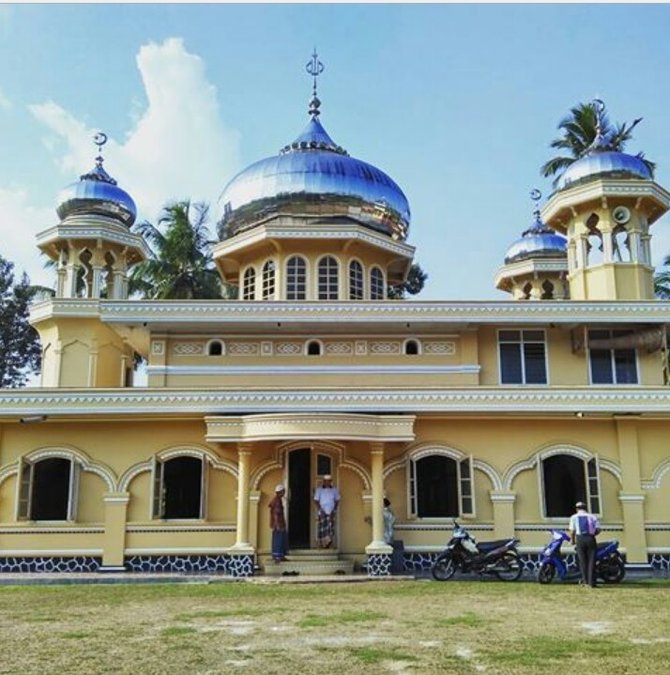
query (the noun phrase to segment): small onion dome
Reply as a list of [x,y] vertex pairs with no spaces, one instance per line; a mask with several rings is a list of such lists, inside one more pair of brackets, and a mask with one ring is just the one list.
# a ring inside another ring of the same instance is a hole
[[353,217],[366,226],[402,240],[407,237],[410,221],[410,208],[406,197],[398,185],[383,171],[367,163],[352,157],[332,140],[321,124],[316,113],[311,111],[312,117],[303,132],[277,155],[258,161],[236,175],[225,187],[219,200],[222,211],[221,221],[228,237],[253,226],[260,220],[277,213],[313,213]]
[[540,217],[539,211],[535,211],[535,221],[530,228],[523,232],[522,237],[513,243],[508,250],[504,259],[505,265],[528,259],[567,257],[567,239],[543,223]]
[[641,158],[617,151],[593,151],[576,161],[566,169],[557,183],[558,191],[580,182],[585,182],[595,177],[632,178],[651,180],[652,176],[650,170]]
[[71,216],[86,215],[100,215],[112,218],[119,221],[127,227],[131,227],[136,218],[137,212],[136,206],[130,195],[118,186],[116,181],[105,170],[102,165],[102,157],[97,156],[95,167],[89,172],[81,176],[79,181],[72,184],[61,191],[58,197],[57,215],[63,220]]

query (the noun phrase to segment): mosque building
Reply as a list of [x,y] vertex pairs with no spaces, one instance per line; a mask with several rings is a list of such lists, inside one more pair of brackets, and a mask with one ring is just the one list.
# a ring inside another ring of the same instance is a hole
[[[401,188],[383,171],[350,155],[323,127],[315,80],[322,67],[315,55],[310,68],[315,85],[306,128],[277,154],[250,165],[228,183],[218,204],[221,239],[212,250],[222,280],[239,288],[238,300],[141,300],[128,297],[129,269],[152,254],[146,242],[132,227],[137,213],[132,197],[106,172],[100,154],[93,169],[59,195],[56,224],[37,235],[37,247],[54,262],[55,296],[32,305],[30,320],[41,338],[43,363],[39,388],[0,391],[0,573],[43,571],[199,571],[241,576],[288,573],[388,575],[393,551],[383,537],[383,499],[391,500],[406,571],[427,569],[457,520],[480,540],[517,537],[526,570],[532,572],[551,528],[565,528],[578,499],[600,517],[604,538],[618,538],[629,567],[670,568],[670,398],[667,338],[670,304],[654,298],[650,227],[670,208],[670,196],[639,157],[609,150],[602,136],[565,171],[555,192],[533,214],[531,223],[505,253],[494,284],[511,296],[502,301],[452,302],[387,299],[387,287],[404,283],[413,262],[409,204]],[[340,493],[334,548],[317,549],[315,490],[329,473]],[[290,560],[272,566],[269,503],[278,484],[285,484]],[[132,386],[136,353],[147,361],[147,386]]]

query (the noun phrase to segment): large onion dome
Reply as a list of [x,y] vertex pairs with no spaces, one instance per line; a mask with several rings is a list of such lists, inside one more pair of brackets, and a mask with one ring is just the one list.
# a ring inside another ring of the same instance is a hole
[[550,228],[541,220],[540,210],[534,212],[535,219],[531,227],[524,231],[521,237],[510,246],[504,258],[505,265],[520,261],[530,259],[567,257],[567,239]]
[[603,135],[601,130],[604,102],[597,100],[593,103],[596,110],[596,137],[583,156],[570,165],[561,176],[557,184],[557,189],[562,190],[579,183],[586,182],[596,177],[629,178],[652,180],[652,175],[650,169],[640,157],[613,150],[609,144],[608,138]]
[[333,216],[349,216],[365,226],[402,240],[406,239],[410,222],[410,208],[406,197],[398,185],[384,172],[372,165],[352,157],[332,140],[318,119],[320,102],[315,95],[310,104],[310,122],[299,136],[276,155],[258,161],[236,175],[225,187],[219,199],[224,236],[231,236],[252,227],[274,214],[289,214]]
[[[57,214],[62,221],[71,216],[88,215],[100,215],[112,218],[130,228],[134,222],[137,214],[136,206],[131,196],[117,185],[117,181],[108,174],[103,167],[103,158],[98,153],[95,166],[87,173],[80,176],[80,180],[64,188],[58,196]],[[99,147],[108,139],[104,134],[96,134],[96,142]]]

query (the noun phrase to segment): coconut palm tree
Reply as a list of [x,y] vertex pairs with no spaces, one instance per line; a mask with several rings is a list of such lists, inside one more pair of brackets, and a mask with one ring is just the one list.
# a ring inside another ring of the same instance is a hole
[[[600,103],[595,101],[590,103],[579,103],[570,110],[570,114],[559,122],[558,129],[562,132],[562,136],[552,141],[550,147],[566,153],[552,158],[541,167],[541,174],[545,177],[554,176],[553,186],[555,188],[564,170],[584,155],[595,139],[597,134],[598,116],[597,107]],[[605,141],[606,149],[614,151],[623,151],[626,144],[632,137],[632,131],[643,118],[637,118],[630,124],[624,123],[613,126],[603,109],[600,113],[600,132]],[[642,159],[653,174],[655,164],[645,159],[643,153],[638,153],[638,157]]]
[[668,255],[663,262],[664,269],[660,270],[654,277],[654,291],[657,298],[666,300],[670,300],[670,255]]
[[208,206],[202,203],[192,203],[187,200],[166,205],[156,227],[148,221],[138,222],[132,229],[144,237],[154,254],[151,258],[138,264],[131,272],[129,283],[129,294],[151,299],[213,299],[229,296],[228,287],[223,285],[213,263],[207,226]]

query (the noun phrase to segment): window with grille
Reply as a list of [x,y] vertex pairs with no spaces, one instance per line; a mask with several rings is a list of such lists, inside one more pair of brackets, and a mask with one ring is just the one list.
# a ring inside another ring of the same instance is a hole
[[275,296],[275,283],[276,279],[275,270],[275,265],[274,261],[270,260],[264,264],[262,271],[262,300],[272,300]]
[[500,330],[498,334],[501,384],[547,384],[547,377],[545,335],[543,330]]
[[352,261],[349,266],[349,299],[354,300],[363,300],[363,269],[360,263],[356,261]]
[[242,300],[255,300],[255,286],[256,276],[254,268],[249,267],[245,272],[243,278],[243,287]]
[[370,294],[371,300],[377,300],[384,299],[385,295],[385,286],[383,273],[379,267],[372,267],[370,274]]
[[287,300],[306,300],[306,264],[303,258],[295,256],[288,260],[287,265],[287,290],[286,294]]
[[331,256],[327,256],[319,261],[318,270],[318,300],[338,300],[338,264],[336,259]]
[[[591,384],[638,384],[638,375],[636,350],[632,348],[625,348],[597,349],[589,348],[589,357],[591,380]],[[631,331],[621,330],[588,330],[589,340],[606,340],[630,335]]]

